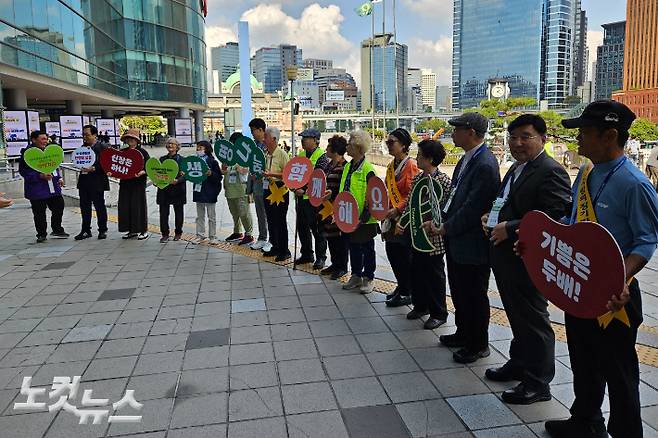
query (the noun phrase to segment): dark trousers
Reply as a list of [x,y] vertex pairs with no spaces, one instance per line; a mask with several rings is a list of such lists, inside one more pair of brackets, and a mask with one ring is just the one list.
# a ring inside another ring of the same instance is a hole
[[432,318],[445,320],[448,316],[446,301],[446,285],[445,266],[443,256],[439,254],[433,255],[412,250],[412,302],[414,310],[423,311],[428,311]]
[[350,241],[349,246],[349,255],[351,267],[351,274],[355,276],[367,278],[371,280],[374,279],[374,274],[376,266],[375,244],[373,238],[360,243]]
[[555,375],[555,336],[549,320],[548,302],[535,287],[529,277],[521,259],[515,255],[510,247],[493,251],[491,259],[492,267],[505,311],[513,333],[509,354],[510,358],[509,365],[517,369],[523,373],[523,383],[530,386],[534,389],[546,389]]
[[408,245],[402,242],[393,242],[385,241],[385,247],[386,253],[397,282],[397,290],[400,295],[407,296],[411,294],[412,287],[411,278],[411,270],[412,250]]
[[317,209],[310,204],[309,200],[299,197],[297,200],[296,211],[297,231],[301,245],[301,257],[314,258],[313,243],[311,237],[312,234],[315,241],[315,246],[316,260],[322,260],[326,259],[327,244],[327,240],[322,231],[322,227],[319,220]]
[[456,263],[449,254],[446,254],[448,277],[452,299],[455,309],[455,317],[458,335],[463,341],[464,346],[469,350],[478,351],[485,349],[488,345],[488,329],[490,313],[489,302],[487,294],[490,272],[490,267],[486,265],[472,265]]
[[60,195],[51,198],[40,200],[30,200],[37,236],[47,236],[47,226],[46,209],[51,210],[51,227],[53,232],[63,232],[62,221],[63,213],[65,204],[63,197]]
[[336,271],[347,271],[347,267],[349,250],[349,236],[342,234],[339,236],[331,237],[327,238],[328,246],[331,258],[331,266],[334,267]]
[[269,189],[264,192],[265,204],[265,209],[269,234],[273,252],[278,255],[288,255],[290,252],[288,246],[287,214],[289,203],[289,191],[284,196],[284,202],[278,204],[272,204],[267,198],[271,193]]
[[182,234],[182,230],[184,219],[184,205],[181,201],[180,203],[170,204],[159,204],[160,226],[161,234],[164,236],[168,236],[170,232],[169,222],[170,206],[173,206],[174,211],[175,215],[175,234],[179,235]]
[[[571,415],[578,419],[590,422],[604,422],[601,410],[607,383],[610,406],[608,430],[612,437],[642,437],[642,426],[639,393],[639,366],[635,344],[637,336],[637,323],[632,322],[630,328],[615,318],[606,329],[600,327],[597,320],[576,318],[567,314],[565,318],[566,331],[572,372],[574,377],[574,386],[575,400],[570,409]],[[640,291],[636,280],[629,287],[632,299],[636,303],[640,303]]]
[[103,191],[97,191],[79,190],[79,200],[82,218],[82,222],[81,231],[91,232],[92,208],[92,204],[97,214],[97,219],[98,231],[103,233],[107,231],[107,209],[105,204],[104,193]]

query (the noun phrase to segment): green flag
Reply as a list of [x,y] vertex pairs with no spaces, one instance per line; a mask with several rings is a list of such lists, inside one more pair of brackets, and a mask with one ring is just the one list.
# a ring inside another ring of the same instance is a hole
[[356,13],[361,17],[370,15],[372,13],[373,9],[372,5],[370,1],[363,3],[362,5],[355,9]]

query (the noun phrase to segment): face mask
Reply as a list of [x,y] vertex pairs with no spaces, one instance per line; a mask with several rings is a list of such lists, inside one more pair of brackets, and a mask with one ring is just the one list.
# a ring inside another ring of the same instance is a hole
[[205,151],[198,151],[197,150],[196,155],[200,157],[204,157],[205,155]]

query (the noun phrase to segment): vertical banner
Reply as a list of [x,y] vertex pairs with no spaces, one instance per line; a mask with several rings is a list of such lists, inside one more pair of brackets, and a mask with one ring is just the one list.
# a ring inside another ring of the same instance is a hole
[[119,132],[117,129],[118,124],[116,120],[112,119],[98,118],[96,121],[96,125],[99,135],[108,136],[110,140],[109,143],[115,145],[119,143]]
[[61,133],[60,124],[59,122],[45,122],[45,130],[49,137],[56,135],[58,139],[61,137]]
[[30,133],[34,131],[40,130],[40,126],[39,113],[36,111],[27,111],[28,127],[28,132]]
[[62,115],[60,118],[61,140],[61,145],[64,150],[74,150],[83,144],[82,137],[83,120],[82,116],[76,115]]
[[247,21],[240,21],[238,26],[239,40],[239,54],[241,103],[242,115],[242,134],[251,138],[251,134],[248,125],[252,118],[251,91],[249,84],[251,84],[250,76],[251,74],[250,53],[249,38],[249,26]]
[[192,118],[176,118],[174,121],[174,130],[175,136],[178,141],[183,144],[190,144],[193,142],[192,137]]
[[20,149],[26,147],[29,143],[29,137],[27,117],[27,111],[4,111],[3,125],[4,129],[4,136],[7,147],[7,157],[15,157],[20,155]]

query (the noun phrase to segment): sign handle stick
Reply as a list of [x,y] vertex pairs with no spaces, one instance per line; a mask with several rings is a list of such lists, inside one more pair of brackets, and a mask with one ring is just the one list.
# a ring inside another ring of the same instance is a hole
[[293,262],[293,270],[296,270],[297,250],[297,241],[298,229],[297,225],[298,221],[298,216],[297,212],[298,202],[297,198],[293,190],[293,196],[295,204],[295,224],[294,241]]

